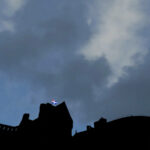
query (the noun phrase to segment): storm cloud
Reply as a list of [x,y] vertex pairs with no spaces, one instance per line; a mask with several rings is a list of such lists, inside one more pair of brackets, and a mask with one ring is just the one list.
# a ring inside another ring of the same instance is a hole
[[[124,70],[125,67],[133,67],[143,59],[147,52],[147,47],[145,47],[145,43],[143,38],[142,40],[139,34],[139,33],[147,24],[146,18],[146,14],[141,10],[141,1],[139,0],[113,0],[115,1],[110,1],[106,4],[104,5],[108,6],[99,10],[100,17],[99,18],[99,26],[97,27],[97,31],[91,38],[89,42],[85,47],[85,48],[81,50],[81,54],[83,54],[87,60],[95,60],[100,58],[101,57],[105,57],[109,63],[113,72],[112,76],[109,78],[108,83],[108,87],[111,86],[117,82],[118,82],[119,78],[126,74]],[[99,3],[100,7],[101,9],[101,3]],[[138,55],[140,57],[134,57]]]
[[143,9],[146,4],[141,7],[139,0],[128,1],[123,1],[123,5],[117,0],[105,2],[104,0],[99,1],[75,0],[64,0],[60,1],[56,0],[34,0],[30,1],[16,0],[8,1],[3,2],[1,7],[7,8],[0,17],[0,75],[1,83],[0,90],[1,104],[0,121],[9,124],[18,124],[21,118],[23,113],[27,112],[31,113],[31,119],[37,118],[39,104],[43,102],[49,102],[53,97],[60,103],[65,100],[75,123],[75,128],[81,129],[81,126],[88,124],[102,116],[106,117],[110,120],[121,116],[130,115],[141,115],[139,114],[149,115],[148,107],[149,101],[149,94],[148,90],[150,85],[149,82],[148,70],[150,62],[147,40],[150,36],[145,34],[147,20],[146,22],[145,18],[148,12]]

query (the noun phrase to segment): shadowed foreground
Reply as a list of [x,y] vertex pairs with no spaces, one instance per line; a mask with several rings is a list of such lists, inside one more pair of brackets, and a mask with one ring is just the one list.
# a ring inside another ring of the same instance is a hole
[[108,123],[106,119],[102,118],[98,121],[94,123],[94,128],[87,126],[87,130],[82,132],[76,133],[73,137],[72,135],[73,121],[67,108],[64,102],[59,105],[55,107],[50,104],[41,104],[40,107],[39,117],[34,120],[29,120],[29,114],[24,114],[22,120],[18,126],[14,127],[9,126],[0,124],[0,144],[6,147],[10,147],[17,146],[21,145],[20,150],[24,147],[29,148],[43,148],[47,149],[53,147],[60,147],[64,146],[69,147],[69,146],[79,148],[80,145],[85,146],[96,147],[100,147],[104,146],[106,148],[110,146],[114,148],[119,148],[121,149],[125,147],[127,148],[132,146],[133,148],[141,146],[142,148],[145,147],[150,148],[150,117],[144,117],[140,116],[130,117],[123,118],[109,122]]

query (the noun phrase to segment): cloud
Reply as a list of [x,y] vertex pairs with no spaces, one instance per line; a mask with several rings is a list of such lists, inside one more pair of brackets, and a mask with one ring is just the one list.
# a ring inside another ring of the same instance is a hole
[[[133,9],[129,9],[129,20],[124,17],[119,17],[123,9],[121,2],[117,1],[112,1],[98,0],[94,1],[88,0],[61,0],[32,0],[22,7],[12,16],[5,16],[2,20],[14,23],[15,32],[9,27],[13,32],[0,32],[0,99],[1,97],[0,121],[9,124],[18,124],[24,112],[31,112],[31,119],[37,118],[40,103],[46,102],[50,102],[51,98],[55,98],[60,103],[65,100],[68,106],[75,123],[75,127],[84,126],[88,123],[97,120],[101,115],[110,119],[114,119],[121,114],[138,113],[149,114],[148,107],[149,100],[148,99],[149,95],[147,91],[145,100],[140,111],[141,102],[136,98],[136,89],[139,97],[144,95],[144,91],[149,89],[149,82],[144,81],[149,79],[147,74],[149,66],[145,67],[150,61],[148,61],[141,66],[131,67],[141,62],[145,54],[147,45],[143,46],[143,39],[139,32],[145,24],[144,19],[145,14],[141,12],[141,9],[137,9],[138,2],[136,8],[134,3]],[[121,79],[111,88],[107,88],[108,80],[111,77],[113,79]],[[102,50],[96,53],[97,48],[99,42],[101,42],[106,51]],[[130,5],[124,0],[124,5],[125,9],[124,13],[126,17],[126,10]],[[132,20],[131,17],[135,15],[139,14],[139,19]],[[77,52],[84,49],[87,50],[86,53],[77,54]],[[120,77],[125,73],[128,73],[125,79]],[[115,21],[114,16],[121,21]],[[95,53],[89,50],[91,46]],[[149,37],[148,30],[146,30],[147,37]],[[115,33],[114,30],[118,30],[118,34]],[[93,46],[90,45],[93,38]],[[139,20],[144,21],[138,24]],[[119,2],[119,7],[115,2]],[[136,77],[134,71],[138,74]],[[136,84],[140,87],[136,88]],[[141,51],[140,47],[142,48],[143,52]],[[144,67],[148,68],[142,70]],[[133,25],[135,23],[135,29]],[[134,105],[134,111],[132,111]],[[146,112],[144,108],[146,106]],[[123,34],[125,34],[123,39]],[[105,40],[101,37],[103,36]]]
[[147,52],[147,49],[145,45],[144,47],[144,39],[141,38],[139,34],[146,24],[146,16],[142,10],[141,9],[141,4],[140,0],[112,0],[114,1],[101,2],[99,5],[99,13],[96,14],[100,15],[97,18],[99,23],[98,24],[96,33],[92,36],[88,43],[83,48],[80,52],[87,60],[92,61],[96,60],[102,57],[105,57],[109,64],[112,70],[112,75],[108,78],[108,82],[107,86],[110,87],[116,83],[118,82],[119,78],[123,77],[126,73],[125,68],[132,67],[140,63],[141,63],[142,58],[143,59]]
[[[50,102],[50,98],[56,98],[60,103],[65,100],[74,118],[77,110],[84,107],[85,103],[89,104],[89,101],[93,98],[95,93],[94,89],[97,87],[101,87],[105,84],[106,78],[110,73],[110,69],[105,59],[103,58],[92,63],[84,60],[82,56],[77,55],[76,51],[82,47],[89,39],[92,33],[91,28],[87,22],[87,1],[79,1],[69,0],[62,3],[57,3],[56,0],[50,2],[46,1],[39,1],[35,0],[29,2],[26,6],[25,12],[18,14],[16,19],[14,15],[14,21],[17,26],[17,32],[10,33],[8,32],[1,32],[0,37],[3,37],[0,43],[0,72],[12,86],[6,86],[4,92],[12,91],[16,85],[20,87],[19,93],[26,92],[19,98],[11,98],[15,95],[18,95],[18,91],[12,93],[8,93],[13,96],[5,97],[17,104],[17,107],[12,109],[19,113],[22,107],[22,112],[28,112],[28,107],[30,106],[37,105],[43,102]],[[52,8],[43,9],[41,12],[41,7],[45,7],[49,5]],[[30,94],[28,94],[29,90],[24,90],[27,85],[30,87]],[[24,100],[26,96],[30,100]],[[20,82],[24,82],[27,84],[20,84]],[[80,108],[78,107],[77,103],[80,103]],[[9,107],[16,107],[14,104]],[[40,95],[38,91],[43,91]],[[50,13],[54,11],[58,13]],[[47,15],[48,11],[50,15]],[[36,7],[32,8],[36,5]]]
[[27,0],[2,0],[0,3],[1,6],[0,7],[1,8],[0,13],[1,13],[0,18],[0,32],[7,31],[14,32],[15,30],[15,22],[13,20],[13,16],[25,5],[26,1]]
[[15,15],[15,13],[21,9],[25,4],[26,0],[5,0],[5,6],[3,10],[3,13],[7,16],[11,17],[11,16]]
[[10,21],[5,20],[1,20],[0,25],[0,32],[5,31],[7,31],[14,32],[14,23]]
[[103,99],[105,102],[103,106],[103,108],[101,108],[101,114],[106,117],[110,120],[118,118],[127,116],[128,115],[144,115],[148,116],[150,115],[149,106],[150,100],[149,102],[150,95],[149,91],[150,85],[150,78],[148,73],[146,72],[149,72],[150,62],[150,52],[145,58],[145,59],[144,63],[133,69],[128,69],[128,72],[130,75],[122,80],[112,88],[106,92],[108,92],[110,94],[106,96],[105,95]]

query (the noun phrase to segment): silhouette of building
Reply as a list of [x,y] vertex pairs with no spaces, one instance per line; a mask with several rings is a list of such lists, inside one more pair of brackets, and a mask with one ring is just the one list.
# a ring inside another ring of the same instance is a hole
[[61,141],[66,142],[71,139],[72,135],[73,121],[70,115],[65,103],[64,102],[57,106],[53,106],[50,104],[49,103],[45,104],[41,104],[40,107],[39,117],[38,118],[34,120],[30,120],[29,118],[29,114],[24,114],[22,120],[19,125],[15,127],[4,125],[1,124],[0,127],[0,140],[3,140],[4,143],[6,138],[9,139],[18,141],[22,143],[26,142],[32,144],[32,145],[35,144],[39,143],[44,145],[49,143],[51,141],[52,143],[56,143],[57,141]]
[[136,116],[132,117],[128,117],[122,118],[108,122],[107,121],[105,118],[102,118],[94,123],[94,128],[90,127],[92,126],[87,126],[87,130],[75,134],[73,138],[73,143],[82,145],[86,145],[91,146],[96,148],[97,147],[100,145],[105,147],[106,148],[110,146],[110,144],[112,148],[113,146],[116,148],[120,146],[118,145],[122,144],[123,147],[119,147],[121,148],[131,146],[135,148],[139,146],[150,148],[150,117],[139,116]]
[[[124,147],[129,148],[128,146],[131,145],[135,148],[141,145],[150,148],[150,117],[139,116],[122,118],[115,120],[107,122],[106,118],[102,118],[95,122],[94,123],[94,127],[87,126],[87,130],[77,133],[73,137],[72,135],[73,121],[67,108],[64,102],[57,106],[54,106],[48,103],[46,104],[41,104],[38,118],[34,120],[29,120],[29,114],[24,114],[22,119],[19,125],[15,127],[10,126],[6,125],[0,124],[0,145],[7,145],[9,146],[21,144],[24,147],[29,148],[30,145],[32,145],[32,148],[38,148],[41,146],[45,148],[48,146],[51,147],[66,146],[70,144],[76,148],[80,148],[79,144],[86,146],[92,146],[93,149],[101,145],[106,147],[111,145],[114,148],[118,147],[121,149]],[[121,143],[122,147],[119,147]]]

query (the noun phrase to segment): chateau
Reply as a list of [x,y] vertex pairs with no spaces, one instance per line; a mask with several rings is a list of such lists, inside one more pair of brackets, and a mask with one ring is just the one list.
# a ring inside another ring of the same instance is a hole
[[32,144],[43,144],[48,143],[52,140],[54,144],[56,142],[54,141],[59,141],[63,139],[63,141],[67,141],[70,140],[72,135],[73,121],[67,108],[66,104],[64,102],[57,106],[53,106],[49,103],[40,105],[40,109],[38,118],[34,120],[30,120],[29,118],[29,114],[24,114],[22,120],[18,126],[14,127],[6,125],[0,124],[0,141],[3,141],[5,144],[5,141],[10,141],[14,143],[14,142],[18,141],[22,143],[26,142]]
[[24,147],[28,148],[30,147],[34,148],[38,148],[42,146],[42,148],[51,147],[58,147],[67,146],[70,144],[78,149],[80,147],[79,144],[85,146],[85,145],[95,147],[99,146],[99,144],[106,147],[110,145],[115,147],[123,148],[118,146],[120,144],[124,147],[129,148],[129,145],[132,145],[133,147],[144,146],[150,149],[150,117],[138,116],[122,118],[108,122],[104,117],[94,123],[94,127],[87,126],[87,130],[77,133],[73,137],[72,135],[73,121],[67,108],[64,102],[57,106],[54,106],[50,104],[41,104],[38,118],[34,120],[29,120],[29,114],[24,114],[22,119],[19,125],[15,127],[10,126],[6,125],[0,124],[0,144],[4,146],[9,146],[11,147],[20,144]]

